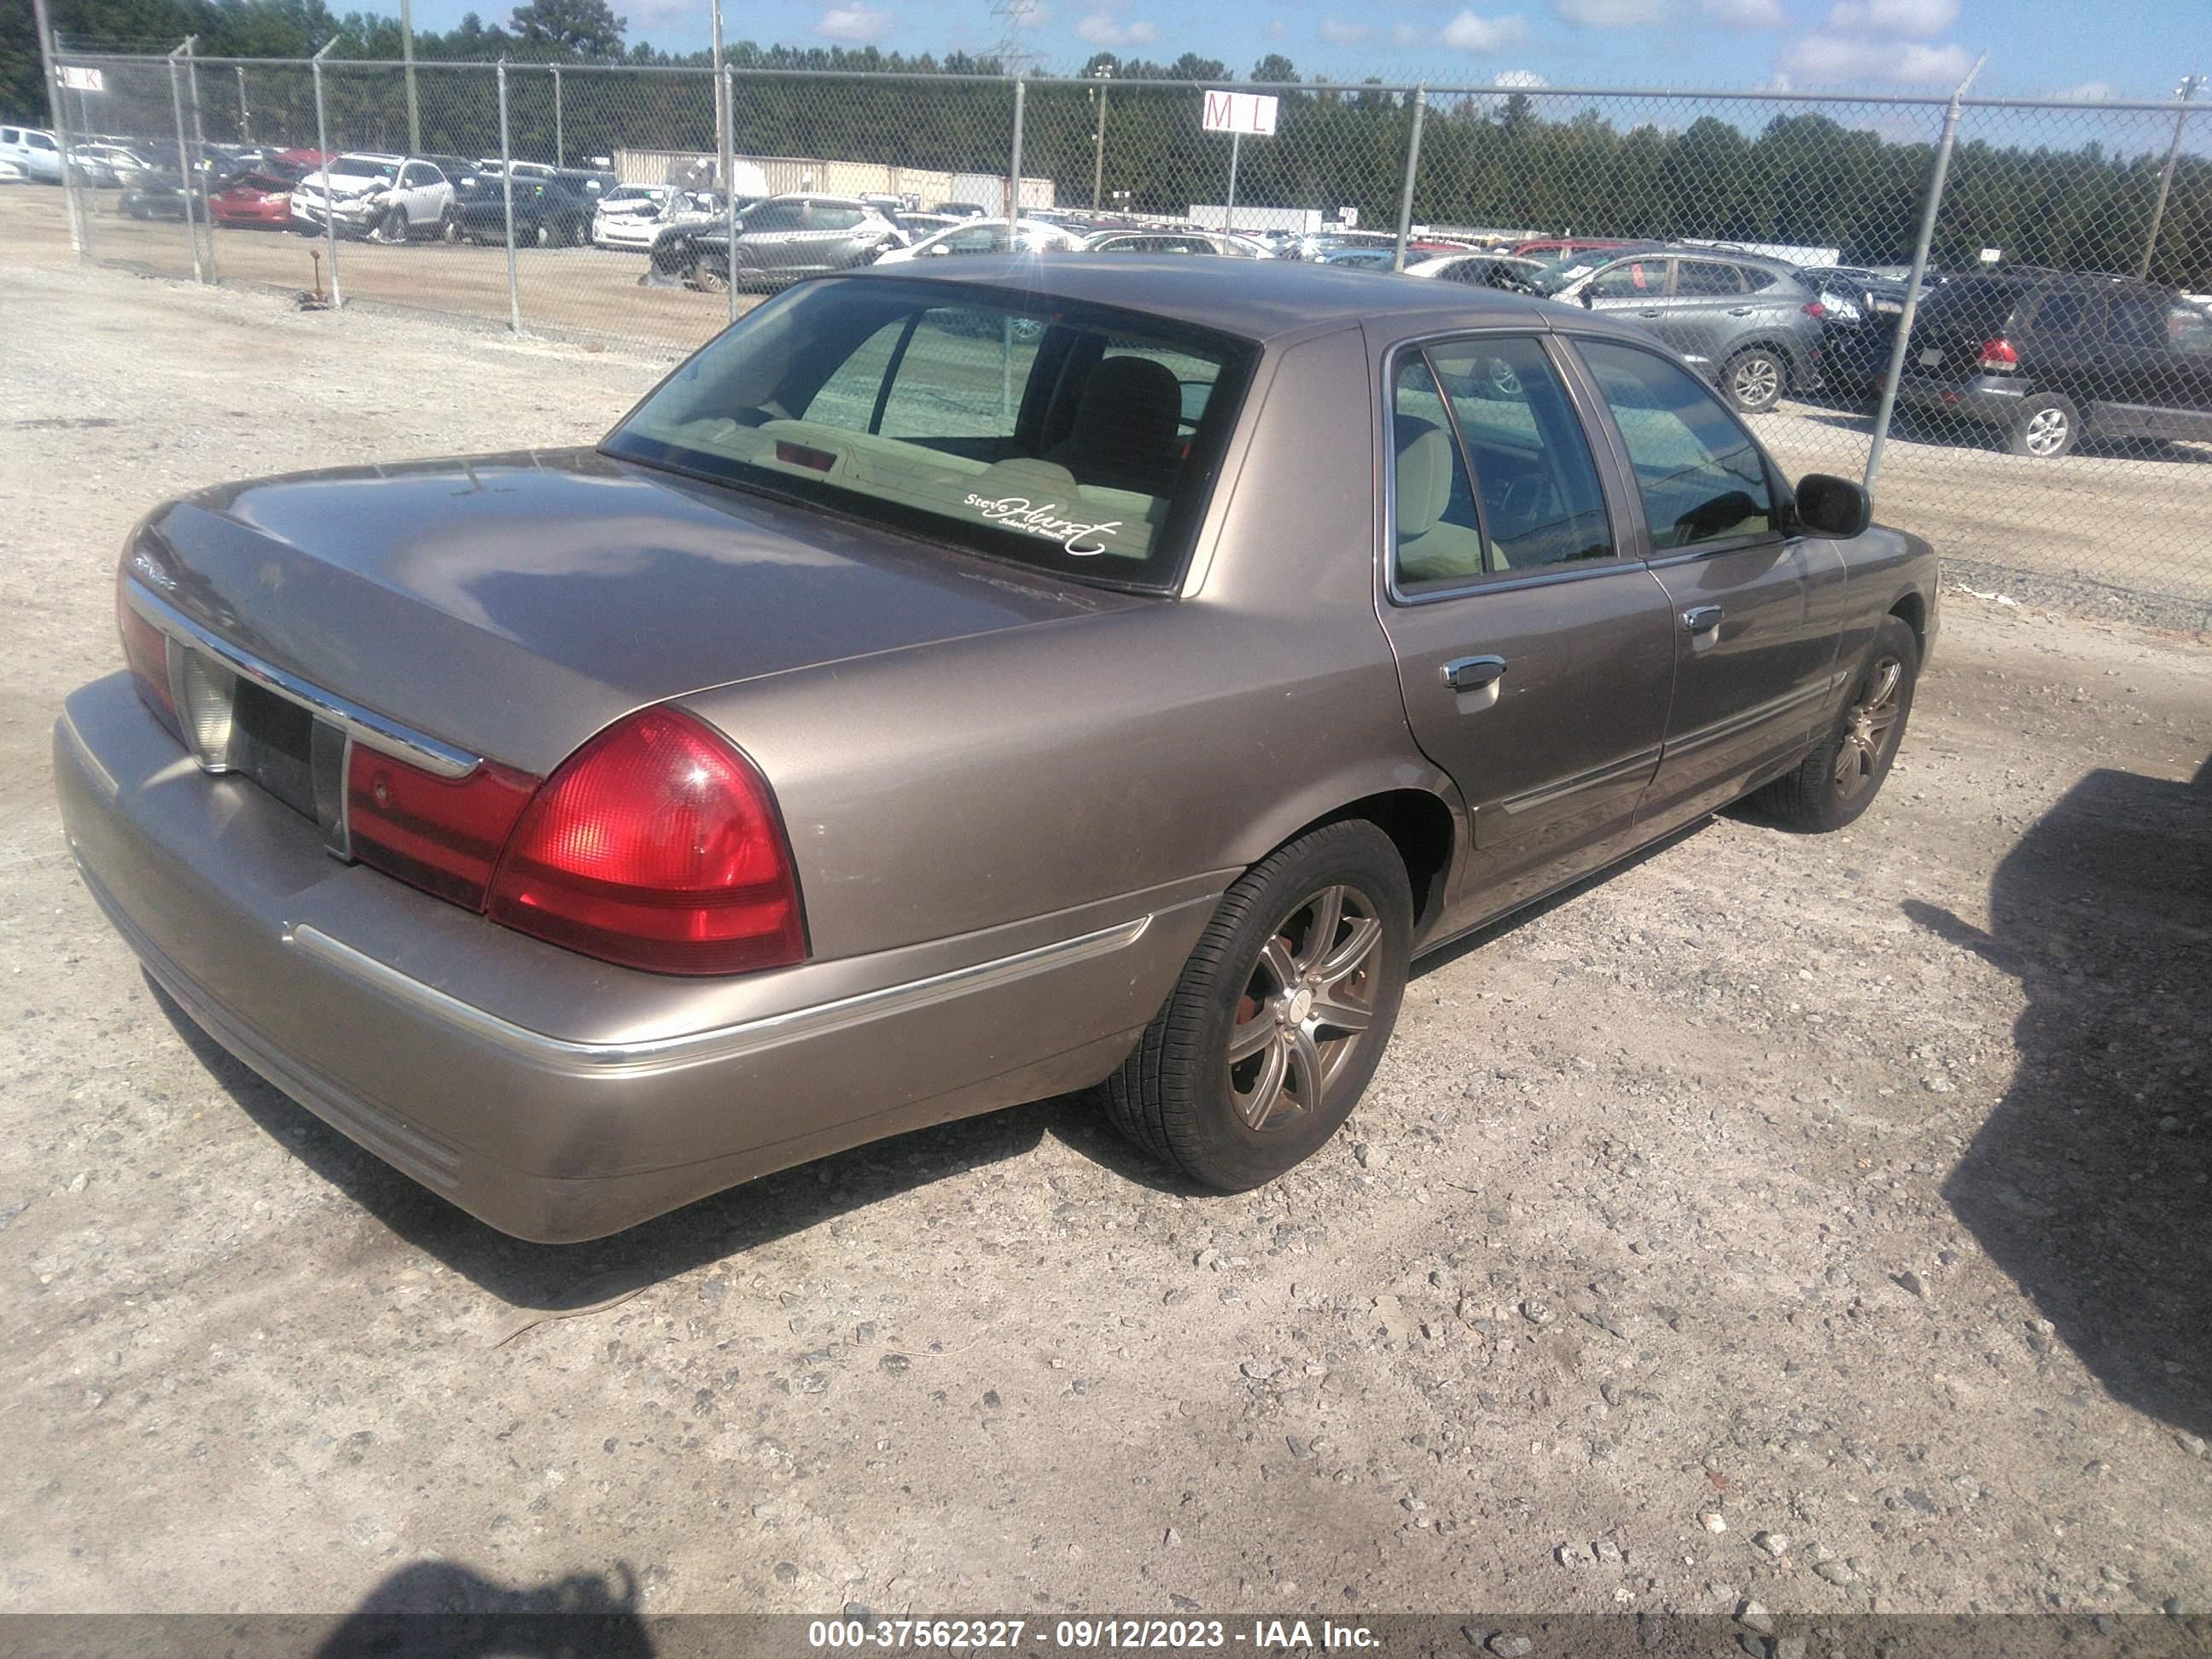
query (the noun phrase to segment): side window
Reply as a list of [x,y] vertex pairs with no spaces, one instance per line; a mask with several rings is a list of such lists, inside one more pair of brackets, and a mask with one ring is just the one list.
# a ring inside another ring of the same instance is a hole
[[1771,287],[1777,280],[1774,273],[1756,267],[1741,266],[1734,268],[1741,277],[1747,291],[1759,292]]
[[1431,349],[1429,358],[1449,404],[1474,474],[1494,569],[1524,569],[1613,556],[1615,549],[1602,489],[1584,429],[1545,349],[1534,339],[1509,337],[1456,342]]
[[1423,356],[1409,351],[1401,356],[1395,376],[1390,437],[1394,457],[1393,558],[1395,583],[1401,591],[1417,592],[1450,585],[1484,572],[1483,540],[1471,485],[1441,393]]
[[2071,334],[2080,331],[2087,306],[2087,296],[2077,293],[2053,292],[2045,295],[2033,313],[2029,331],[2043,334]]
[[2212,312],[2182,305],[2167,312],[2165,325],[2170,349],[2178,353],[2197,356],[2212,356]]
[[807,219],[809,228],[825,231],[835,231],[852,228],[860,224],[863,216],[860,210],[847,207],[832,205],[817,205],[809,210]]
[[2156,351],[2166,349],[2168,308],[2160,301],[2122,297],[2115,294],[2107,302],[2106,331],[2108,340],[2115,344]]
[[1606,342],[1582,339],[1577,345],[1612,410],[1638,478],[1656,551],[1668,551],[1773,531],[1778,526],[1773,499],[1762,456],[1753,442],[1705,386],[1673,363],[1644,350]]
[[26,141],[31,149],[40,150],[53,150],[58,148],[53,138],[43,132],[32,131],[26,134]]
[[418,163],[410,163],[403,170],[398,182],[401,188],[416,188],[428,185],[431,181],[428,168]]
[[1718,262],[1687,259],[1678,262],[1675,292],[1678,296],[1712,296],[1740,294],[1744,291],[1735,267]]
[[800,223],[801,208],[797,203],[767,204],[748,214],[740,228],[741,234],[764,232],[781,232],[796,229]]
[[1631,299],[1658,297],[1667,291],[1666,260],[1633,259],[1621,262],[1599,273],[1590,283],[1589,292],[1596,299]]

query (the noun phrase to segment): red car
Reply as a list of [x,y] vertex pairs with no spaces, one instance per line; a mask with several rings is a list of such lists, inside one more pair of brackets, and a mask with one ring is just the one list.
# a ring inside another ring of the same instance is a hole
[[289,198],[291,181],[270,173],[248,173],[208,198],[211,216],[216,226],[289,229],[291,223]]

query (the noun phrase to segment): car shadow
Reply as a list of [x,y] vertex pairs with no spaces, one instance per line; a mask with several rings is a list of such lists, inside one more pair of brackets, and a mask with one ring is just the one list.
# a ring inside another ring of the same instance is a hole
[[313,1659],[378,1659],[403,1655],[410,1659],[545,1659],[587,1655],[595,1659],[647,1659],[657,1650],[638,1612],[641,1585],[628,1564],[617,1564],[611,1575],[578,1573],[539,1586],[507,1587],[459,1563],[432,1559],[415,1562],[388,1575],[313,1649]]
[[[1895,445],[2004,453],[1996,427],[1945,416],[1939,412],[1900,405],[1895,412],[1887,441]],[[2155,460],[2182,465],[2212,464],[2212,445],[2119,436],[2084,435],[2067,458]],[[1869,438],[1873,431],[1873,409],[1816,396],[1792,402],[1789,411],[1802,419]]]
[[2012,1082],[1942,1187],[1953,1212],[2055,1330],[2024,1333],[2032,1351],[2061,1340],[2114,1398],[2179,1430],[2212,1434],[2212,1116],[2206,1109],[2212,1049],[2212,759],[2186,784],[2106,769],[2086,776],[2007,854],[1992,877],[1987,933],[1942,908],[1908,900],[1902,908],[1915,922],[2016,978],[2027,1000],[2013,1032],[2019,1060]]
[[[262,1131],[406,1243],[432,1255],[494,1297],[518,1309],[566,1310],[580,1289],[657,1283],[940,1181],[1032,1152],[1048,1133],[1073,1152],[1134,1185],[1177,1198],[1213,1197],[1212,1191],[1152,1159],[1112,1128],[1093,1090],[1063,1095],[911,1132],[756,1179],[605,1238],[572,1244],[547,1245],[514,1238],[489,1227],[363,1149],[259,1076],[198,1026],[150,975],[143,976],[155,1003],[199,1063]],[[1414,979],[1461,958],[1698,832],[1705,819],[1414,963]]]

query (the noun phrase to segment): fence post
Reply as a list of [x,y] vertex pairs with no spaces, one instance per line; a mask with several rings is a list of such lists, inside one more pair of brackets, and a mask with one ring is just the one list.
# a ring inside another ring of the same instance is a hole
[[560,66],[556,64],[551,67],[554,111],[556,122],[556,167],[565,168],[565,138],[563,116],[562,71]]
[[245,64],[234,65],[238,95],[240,137],[242,143],[252,143],[250,110],[248,105]]
[[1232,139],[1224,215],[1222,229],[1224,235],[1232,233],[1237,178],[1241,152],[1241,131],[1232,129]]
[[1413,112],[1401,190],[1393,257],[1393,270],[1403,272],[1406,251],[1425,114],[1425,82],[1417,84],[1413,94]]
[[719,160],[725,199],[726,257],[728,266],[727,298],[729,321],[735,323],[738,315],[738,297],[736,282],[735,245],[738,234],[734,177],[734,105],[735,86],[733,69],[726,64],[719,72],[720,130],[718,136]]
[[422,155],[418,100],[412,31],[410,0],[399,0],[405,98],[408,117],[410,159]]
[[1024,130],[1025,99],[1025,78],[1018,73],[1015,79],[1010,185],[1006,217],[1011,222],[1019,218]]
[[[207,154],[197,73],[196,37],[189,37],[185,42],[186,76],[191,114],[193,138],[202,165],[205,163]],[[203,198],[202,226],[206,243],[206,281],[212,285],[219,282],[212,216]],[[188,204],[191,192],[189,179],[186,191]]]
[[190,161],[183,113],[184,105],[177,61],[179,55],[190,48],[192,40],[189,38],[168,55],[168,72],[172,92],[173,111],[179,162],[179,179],[185,216],[196,281],[206,282],[194,216]]
[[1111,72],[1110,66],[1102,65],[1097,72],[1099,82],[1096,89],[1098,107],[1094,138],[1094,160],[1091,208],[1095,212],[1100,206],[1103,179],[1103,144],[1106,128],[1108,90]]
[[1899,380],[1919,299],[1961,111],[1963,99],[1987,58],[1985,52],[1956,88],[1948,103],[1931,175],[1905,296],[1876,410],[1863,481],[1864,489],[1872,491],[1893,418]]
[[503,57],[495,66],[501,161],[501,185],[506,221],[505,240],[511,331],[520,334],[521,324],[514,228],[513,217],[514,201],[507,87],[507,61]]
[[57,65],[47,0],[33,0],[35,21],[50,106],[61,152],[64,202],[73,250],[84,260],[91,259],[88,216],[78,198],[73,177],[72,152],[64,94]]
[[324,185],[326,249],[330,263],[332,307],[342,310],[343,298],[339,277],[334,212],[331,211],[331,194],[329,163],[331,153],[327,137],[322,60],[338,43],[335,36],[313,54],[310,61],[317,124],[317,149],[324,159],[321,172]]
[[2203,76],[2193,73],[2185,76],[2176,91],[2180,102],[2176,112],[2172,137],[2163,165],[2142,260],[2136,275],[2139,280],[2147,280],[2155,252],[2189,112],[2188,106],[2203,83]]

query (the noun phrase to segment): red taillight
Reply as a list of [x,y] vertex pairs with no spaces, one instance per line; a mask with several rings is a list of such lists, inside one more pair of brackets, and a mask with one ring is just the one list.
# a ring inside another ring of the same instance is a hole
[[1828,314],[1827,309],[1821,301],[1816,300],[1807,303],[1801,307],[1803,313],[1815,319],[1824,319]]
[[173,732],[179,730],[173,695],[168,676],[166,635],[131,605],[126,596],[129,577],[119,572],[117,587],[117,608],[118,626],[127,665],[141,699]]
[[1981,345],[1978,366],[1984,371],[2001,373],[2012,372],[2018,368],[2019,357],[2014,347],[2007,340],[2000,337],[1985,340]]
[[350,752],[346,782],[349,842],[353,854],[364,863],[449,902],[482,911],[501,850],[539,783],[532,775],[488,763],[460,780],[446,779],[356,743]]
[[491,883],[489,913],[495,921],[598,958],[651,971],[700,975],[734,973],[796,963],[805,952],[802,916],[788,845],[769,789],[744,757],[696,718],[661,707],[628,718],[589,741],[556,770],[522,814]]

